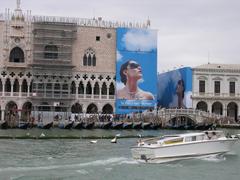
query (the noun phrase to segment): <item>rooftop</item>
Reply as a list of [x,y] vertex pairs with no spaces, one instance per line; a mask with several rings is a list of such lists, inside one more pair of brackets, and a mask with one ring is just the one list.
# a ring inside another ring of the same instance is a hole
[[240,64],[213,64],[207,63],[209,64],[205,64],[198,66],[197,66],[192,69],[224,69],[233,70],[240,69]]

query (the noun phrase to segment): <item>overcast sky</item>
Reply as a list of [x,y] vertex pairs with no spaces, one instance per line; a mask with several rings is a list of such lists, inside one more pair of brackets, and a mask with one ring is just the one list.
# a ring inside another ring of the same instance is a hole
[[[132,22],[145,22],[149,18],[151,21],[151,29],[158,29],[158,71],[160,72],[180,67],[180,65],[194,67],[201,64],[212,63],[225,63],[236,64],[240,63],[240,0],[40,0],[21,0],[21,7],[24,12],[31,9],[32,15],[60,16],[86,18],[101,17],[105,20]],[[4,14],[5,8],[15,9],[16,5],[16,0],[0,0],[0,12]]]

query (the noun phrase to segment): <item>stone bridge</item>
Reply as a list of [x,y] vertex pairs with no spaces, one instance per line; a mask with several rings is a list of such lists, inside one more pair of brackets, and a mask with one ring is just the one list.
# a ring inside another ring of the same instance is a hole
[[162,109],[158,110],[155,110],[151,112],[144,112],[143,115],[145,118],[146,119],[152,119],[149,117],[157,117],[159,122],[160,120],[163,126],[165,126],[169,124],[174,125],[172,124],[178,125],[182,125],[190,123],[191,124],[210,124],[214,123],[221,124],[221,123],[225,118],[224,116],[199,110],[193,109]]

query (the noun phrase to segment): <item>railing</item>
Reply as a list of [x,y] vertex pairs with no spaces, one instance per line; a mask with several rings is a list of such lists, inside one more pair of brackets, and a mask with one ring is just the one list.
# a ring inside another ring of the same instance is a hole
[[[72,99],[76,99],[76,96],[78,99],[92,99],[92,97],[97,100],[98,99],[103,99],[107,100],[108,99],[113,100],[115,99],[115,95],[98,95],[86,94],[86,97],[84,98],[84,94],[76,94],[69,94],[59,93],[55,94],[50,92],[51,93],[36,92],[38,93],[29,92],[29,97],[38,98],[50,98],[57,99],[61,98],[62,99],[66,99],[70,98]],[[6,97],[19,97],[19,95],[22,95],[20,97],[27,97],[28,95],[28,93],[26,92],[19,92],[12,92],[12,94],[11,96],[11,92],[5,92],[4,95]],[[0,92],[0,96],[3,96],[3,92]]]
[[202,93],[197,92],[193,92],[192,97],[219,97],[230,98],[235,97],[240,98],[240,93],[204,93],[200,92]]

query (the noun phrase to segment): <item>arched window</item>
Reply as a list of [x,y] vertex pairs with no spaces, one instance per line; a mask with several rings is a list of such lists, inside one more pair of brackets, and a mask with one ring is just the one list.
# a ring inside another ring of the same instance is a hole
[[0,92],[2,92],[3,88],[2,82],[0,78]]
[[92,58],[92,65],[95,66],[96,66],[96,58],[95,53]]
[[92,88],[90,82],[88,82],[87,85],[86,90],[86,94],[92,94]]
[[72,81],[71,86],[71,94],[76,94],[76,85],[74,81]]
[[58,47],[55,45],[46,45],[44,49],[44,58],[47,59],[58,59]]
[[114,95],[115,93],[115,89],[113,83],[111,83],[110,86],[109,91],[109,95]]
[[83,58],[83,66],[96,66],[96,57],[95,52],[92,48],[88,48],[85,52]]
[[10,53],[10,57],[9,61],[11,62],[20,63],[24,62],[24,53],[22,49],[18,47],[16,47],[12,49]]
[[107,86],[105,82],[104,82],[102,86],[101,93],[103,95],[107,95]]
[[88,59],[86,54],[84,54],[83,61],[83,65],[86,66],[87,66],[87,59]]
[[78,94],[84,94],[84,86],[82,80],[79,84],[78,90]]
[[99,95],[99,86],[98,82],[96,82],[94,88],[94,93],[95,95]]
[[17,79],[15,79],[13,87],[13,92],[19,92],[19,83]]
[[26,82],[25,78],[22,83],[22,92],[27,92],[28,90],[27,80]]
[[5,91],[7,92],[11,92],[11,83],[9,78],[8,78],[5,83]]

